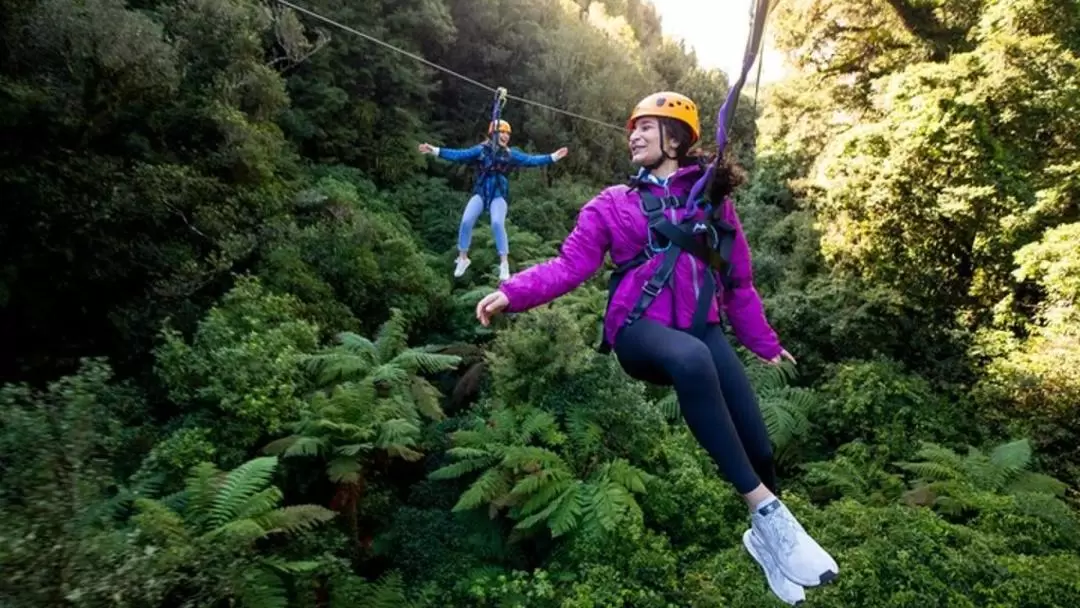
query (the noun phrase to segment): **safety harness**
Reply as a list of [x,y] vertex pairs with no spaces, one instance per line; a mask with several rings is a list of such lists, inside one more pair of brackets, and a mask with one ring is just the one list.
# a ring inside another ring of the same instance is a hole
[[[500,196],[509,203],[509,190],[501,184],[496,185],[494,191],[487,188],[488,177],[492,175],[507,176],[513,168],[509,150],[499,145],[499,130],[495,128],[478,162],[474,163],[477,170],[474,180],[473,194],[480,195],[486,212],[494,198]],[[490,125],[497,127],[501,118],[501,112],[507,101],[507,91],[503,86],[496,89],[492,107]]]
[[[726,290],[735,285],[731,276],[730,256],[736,233],[735,227],[714,215],[710,204],[703,206],[705,218],[688,217],[677,223],[671,222],[665,215],[666,209],[678,209],[686,206],[688,196],[673,196],[657,197],[644,187],[639,177],[633,177],[628,185],[639,197],[639,207],[648,219],[649,242],[635,257],[614,269],[609,280],[606,316],[619,285],[629,271],[662,254],[663,259],[653,274],[643,287],[641,294],[622,325],[626,327],[640,319],[648,307],[672,278],[679,257],[684,251],[703,261],[707,266],[703,284],[698,293],[690,333],[698,337],[703,336],[710,306],[716,292],[714,273]],[[597,351],[607,354],[613,347],[608,341],[601,322],[601,341]]]

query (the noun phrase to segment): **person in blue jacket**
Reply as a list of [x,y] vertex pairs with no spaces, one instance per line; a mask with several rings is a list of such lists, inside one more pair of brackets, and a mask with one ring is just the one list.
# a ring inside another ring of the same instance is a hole
[[[489,210],[492,232],[500,259],[499,280],[504,281],[510,277],[508,258],[508,242],[505,225],[507,211],[508,183],[507,172],[516,167],[533,167],[551,164],[565,157],[569,151],[565,146],[550,154],[532,155],[508,146],[512,129],[508,121],[498,120],[498,146],[491,145],[490,140],[466,149],[441,148],[425,143],[419,145],[419,151],[424,154],[431,154],[448,161],[462,163],[474,163],[479,167],[472,194],[465,208],[459,228],[458,245],[459,254],[454,273],[455,277],[461,277],[471,263],[468,254],[474,225],[485,208]],[[488,128],[489,139],[494,132],[496,126],[493,121]]]

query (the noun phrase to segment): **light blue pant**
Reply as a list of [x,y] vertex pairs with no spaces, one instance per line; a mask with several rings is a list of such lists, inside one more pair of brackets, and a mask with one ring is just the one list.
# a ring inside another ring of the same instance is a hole
[[[507,204],[504,198],[496,197],[491,202],[489,210],[492,231],[497,253],[501,256],[508,255],[508,240],[505,228],[505,220],[507,212]],[[473,229],[483,210],[483,201],[479,195],[474,195],[468,202],[463,214],[459,229],[458,246],[459,251],[467,251],[470,245]]]

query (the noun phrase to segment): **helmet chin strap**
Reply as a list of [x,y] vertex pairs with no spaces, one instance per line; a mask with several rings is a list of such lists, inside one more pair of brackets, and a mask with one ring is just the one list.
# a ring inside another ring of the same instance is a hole
[[658,143],[660,151],[660,156],[656,161],[648,165],[643,165],[650,173],[660,166],[665,160],[678,160],[678,156],[670,156],[665,149],[665,131],[663,121],[658,121],[659,137]]

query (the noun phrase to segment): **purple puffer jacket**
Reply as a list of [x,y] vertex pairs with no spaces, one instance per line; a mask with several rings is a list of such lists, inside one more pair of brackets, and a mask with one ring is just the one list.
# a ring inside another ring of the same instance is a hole
[[[575,226],[562,245],[559,256],[520,272],[501,284],[500,289],[509,299],[508,312],[522,312],[549,302],[571,291],[592,276],[603,264],[605,253],[610,253],[613,262],[618,265],[629,261],[647,245],[647,218],[639,206],[639,196],[624,185],[608,187],[581,209]],[[723,217],[737,232],[731,255],[733,289],[725,290],[718,284],[719,300],[738,341],[759,356],[770,360],[780,354],[782,347],[776,334],[766,320],[762,302],[753,285],[750,251],[732,202],[728,199],[724,201]],[[646,310],[642,317],[683,329],[690,327],[706,264],[685,251],[680,255],[672,280]],[[643,286],[661,262],[663,255],[657,255],[647,262],[629,271],[620,283],[611,301],[604,327],[606,339],[614,346],[616,334],[639,297]],[[682,167],[668,180],[668,191],[675,196],[685,196],[703,171],[699,166]],[[719,322],[719,302],[714,298],[709,313],[709,322]],[[668,210],[669,220],[677,222],[684,218],[687,209]],[[663,187],[648,182],[646,186],[658,197],[665,196]]]

